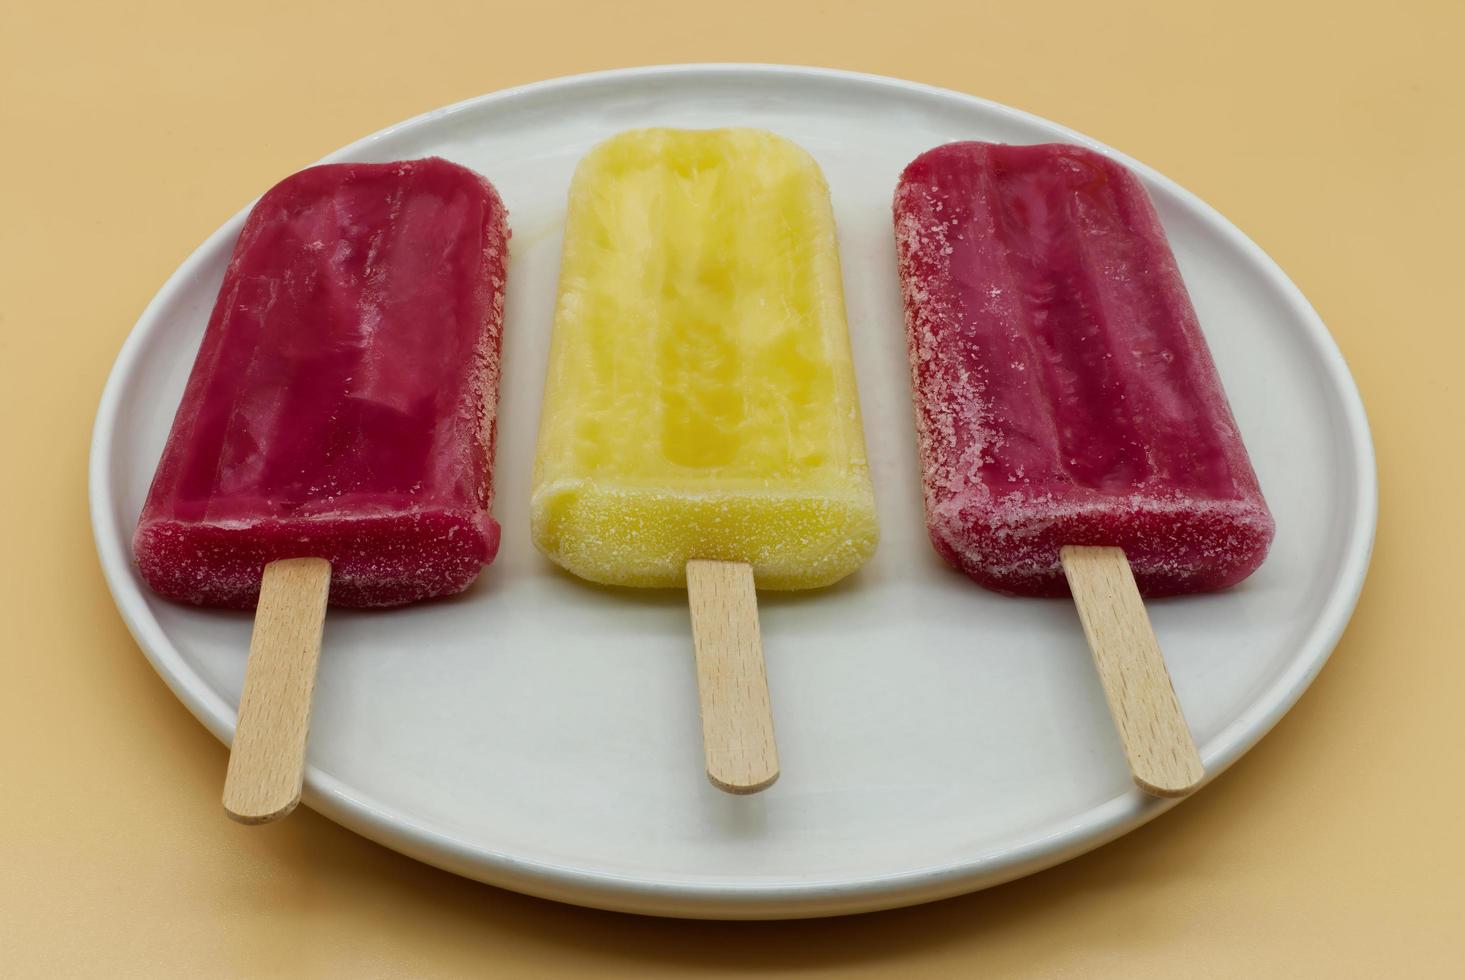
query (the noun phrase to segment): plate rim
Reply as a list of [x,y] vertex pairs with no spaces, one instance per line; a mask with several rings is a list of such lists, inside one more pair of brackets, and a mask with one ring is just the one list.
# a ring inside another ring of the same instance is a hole
[[[886,875],[808,881],[706,882],[694,878],[638,876],[518,857],[437,829],[366,797],[311,765],[305,777],[304,803],[340,825],[410,857],[486,883],[545,898],[604,909],[689,918],[795,918],[845,914],[915,904],[982,889],[1062,863],[1141,826],[1180,802],[1151,799],[1137,791],[1121,794],[1017,845],[965,859]],[[1378,491],[1375,451],[1361,395],[1335,340],[1298,287],[1264,250],[1204,200],[1152,168],[1107,145],[1043,117],[967,93],[883,75],[820,67],[756,63],[690,63],[620,68],[545,79],[468,98],[387,126],[326,155],[319,163],[347,159],[403,131],[430,125],[455,114],[519,100],[660,77],[698,75],[702,81],[757,78],[875,88],[984,112],[1055,133],[1055,137],[1104,152],[1174,196],[1264,275],[1301,327],[1342,410],[1343,433],[1352,458],[1355,498],[1337,578],[1323,607],[1283,672],[1210,741],[1204,759],[1207,784],[1260,741],[1300,698],[1327,661],[1353,614],[1366,577],[1376,532]],[[102,391],[93,428],[88,461],[88,502],[94,541],[106,584],[131,635],[157,673],[189,711],[226,746],[232,739],[236,712],[191,669],[151,613],[130,573],[132,557],[112,510],[111,460],[122,393],[163,310],[223,238],[235,236],[253,201],[232,215],[191,252],[152,297],[124,340]]]

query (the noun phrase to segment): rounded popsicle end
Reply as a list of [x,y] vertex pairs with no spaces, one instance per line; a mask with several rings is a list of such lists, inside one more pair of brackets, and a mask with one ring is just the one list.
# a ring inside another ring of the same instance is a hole
[[224,806],[226,814],[230,819],[242,825],[255,826],[270,823],[287,817],[298,807],[300,800],[298,796],[279,806],[262,809],[253,809],[237,808],[226,798]]
[[1197,790],[1205,779],[1205,771],[1198,759],[1178,760],[1178,767],[1173,767],[1167,772],[1156,772],[1145,774],[1132,772],[1133,781],[1138,788],[1149,795],[1164,799],[1179,799],[1189,796]]
[[710,769],[706,772],[709,782],[716,788],[728,794],[743,796],[756,794],[769,788],[777,781],[781,773],[778,768],[758,774],[740,774],[735,776],[727,774],[721,777]]

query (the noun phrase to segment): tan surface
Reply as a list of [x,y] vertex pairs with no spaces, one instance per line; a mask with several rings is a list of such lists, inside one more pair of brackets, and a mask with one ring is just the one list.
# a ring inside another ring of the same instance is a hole
[[[0,0],[0,404],[5,680],[0,687],[0,976],[675,976],[711,964],[772,974],[875,976],[1458,975],[1465,907],[1459,700],[1465,689],[1459,562],[1462,541],[1460,223],[1465,216],[1464,72],[1456,49],[1465,27],[1457,4],[1153,3],[1076,3],[1062,16],[1037,3],[740,3],[716,18],[690,3],[523,3],[505,14],[471,1],[413,14],[410,2],[88,5]],[[416,864],[304,812],[269,828],[241,828],[220,812],[225,752],[170,695],[132,644],[104,592],[85,514],[85,451],[96,398],[116,350],[150,295],[204,236],[267,184],[358,136],[422,110],[507,85],[595,68],[686,60],[768,60],[832,65],[903,76],[982,94],[1072,125],[1153,164],[1220,208],[1273,254],[1313,300],[1351,361],[1375,425],[1384,498],[1372,578],[1345,641],[1310,693],[1257,750],[1181,809],[1093,855],[1000,889],[940,904],[842,921],[755,925],[662,922],[573,909],[493,890]]]

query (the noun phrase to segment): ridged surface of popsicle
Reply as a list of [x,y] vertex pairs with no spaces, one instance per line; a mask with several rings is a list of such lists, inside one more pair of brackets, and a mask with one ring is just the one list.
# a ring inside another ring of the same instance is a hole
[[735,129],[706,131],[647,130],[624,133],[596,147],[579,166],[572,185],[532,500],[533,539],[545,553],[572,572],[591,581],[630,586],[681,586],[689,558],[749,562],[762,589],[810,588],[834,582],[859,566],[874,549],[877,533],[846,324],[834,223],[826,186],[817,164],[802,150],[772,133]]
[[331,603],[350,606],[386,606],[462,591],[495,554],[500,530],[489,514],[507,234],[505,210],[491,184],[473,172],[438,158],[386,164],[335,164],[306,169],[275,186],[252,208],[236,246],[135,534],[135,553],[144,579],[164,596],[195,604],[250,607],[257,599],[264,564],[280,558],[321,557],[332,562]]
[[917,415],[928,527],[938,552],[983,584],[1004,592],[1037,595],[1066,593],[1058,552],[1064,544],[1122,546],[1144,594],[1156,595],[1221,589],[1246,578],[1263,560],[1275,529],[1154,206],[1136,177],[1099,153],[1068,145],[1011,146],[971,142],[937,147],[906,167],[895,194],[894,217]]

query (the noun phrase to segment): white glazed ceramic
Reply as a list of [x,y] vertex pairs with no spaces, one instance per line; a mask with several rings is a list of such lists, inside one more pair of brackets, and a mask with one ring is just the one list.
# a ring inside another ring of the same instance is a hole
[[[1342,633],[1364,579],[1375,524],[1376,488],[1371,442],[1359,397],[1339,352],[1306,300],[1259,248],[1203,202],[1155,172],[1074,132],[1007,107],[913,83],[833,71],[771,66],[671,66],[559,79],[485,96],[390,127],[326,158],[375,161],[439,154],[487,174],[507,201],[513,233],[494,511],[505,529],[500,557],[462,597],[388,612],[330,611],[312,731],[305,802],[331,819],[403,853],[488,883],[569,902],[662,915],[739,918],[829,915],[910,904],[981,888],[1055,864],[1125,833],[1168,808],[1133,791],[1073,609],[1066,601],[1010,599],[988,593],[944,567],[925,540],[890,219],[890,198],[900,168],[921,151],[952,139],[1082,142],[1135,167],[1154,194],[1278,525],[1275,547],[1258,574],[1229,593],[1152,602],[1151,615],[1210,775],[1220,772],[1260,739],[1308,686]],[[877,557],[845,583],[820,593],[764,595],[761,612],[784,776],[770,791],[750,799],[724,796],[703,779],[688,618],[682,593],[596,589],[558,572],[529,544],[527,501],[568,177],[591,145],[626,127],[764,126],[798,141],[825,167],[839,223],[850,324],[883,536]],[[180,607],[150,595],[131,565],[129,538],[244,213],[205,241],[156,295],[122,349],[100,404],[91,457],[91,507],[101,562],[120,611],[144,652],[180,699],[221,740],[231,738],[251,623],[248,615]]]

